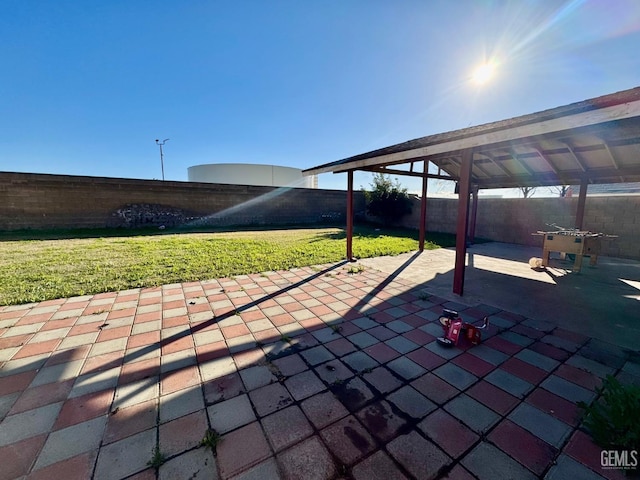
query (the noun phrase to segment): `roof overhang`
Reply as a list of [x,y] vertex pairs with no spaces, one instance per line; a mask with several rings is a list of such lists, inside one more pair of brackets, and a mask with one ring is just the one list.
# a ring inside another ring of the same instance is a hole
[[304,175],[361,170],[420,176],[425,174],[391,167],[422,161],[429,161],[436,165],[443,174],[438,177],[459,180],[462,152],[472,149],[473,153],[472,183],[481,188],[493,188],[579,184],[584,181],[595,183],[611,183],[640,181],[640,87],[633,89],[541,112],[483,125],[424,137],[305,170]]

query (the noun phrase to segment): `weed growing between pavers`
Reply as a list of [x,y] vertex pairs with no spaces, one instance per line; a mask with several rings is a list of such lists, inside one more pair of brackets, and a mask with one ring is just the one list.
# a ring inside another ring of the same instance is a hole
[[147,465],[152,467],[156,469],[157,470],[166,460],[166,456],[160,451],[159,447],[155,446],[153,451],[152,454],[152,458],[147,463]]
[[633,385],[623,385],[613,376],[607,375],[601,387],[595,390],[599,397],[589,405],[582,401],[578,402],[578,406],[584,410],[584,424],[592,436],[596,444],[605,449],[628,450],[640,450],[640,387]]
[[201,441],[201,446],[204,446],[210,448],[214,454],[216,453],[217,445],[221,442],[222,438],[220,434],[216,430],[212,429],[207,429],[203,438]]

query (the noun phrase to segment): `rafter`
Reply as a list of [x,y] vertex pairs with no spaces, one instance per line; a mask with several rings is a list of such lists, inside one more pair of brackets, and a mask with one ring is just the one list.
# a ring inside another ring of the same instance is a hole
[[563,145],[564,145],[576,163],[583,172],[587,172],[587,169],[583,163],[578,157],[572,146],[569,143],[565,142],[559,142]]
[[537,147],[531,147],[539,156],[552,170],[555,174],[559,174],[557,167],[553,164],[551,160],[546,157],[541,150]]
[[513,174],[505,167],[493,158],[493,156],[487,153],[481,152],[477,152],[476,155],[481,155],[487,158],[495,165],[501,170],[509,177],[513,177]]

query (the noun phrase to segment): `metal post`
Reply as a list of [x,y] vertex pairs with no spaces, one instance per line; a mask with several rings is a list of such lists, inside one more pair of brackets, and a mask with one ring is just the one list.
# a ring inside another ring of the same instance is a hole
[[578,202],[575,221],[575,228],[582,231],[584,216],[585,208],[587,191],[589,182],[587,178],[583,178],[581,181]]
[[424,251],[425,236],[426,228],[426,203],[427,185],[428,177],[427,179],[428,169],[428,160],[424,161],[422,184],[422,192],[420,217],[419,226],[419,251]]
[[471,186],[471,179],[473,155],[472,149],[467,149],[462,152],[462,160],[459,183],[459,194],[457,220],[456,241],[456,251],[454,277],[453,289],[453,293],[463,296],[466,255],[466,244],[468,228],[469,212],[469,201]]
[[161,143],[158,138],[155,141],[158,146],[159,144],[160,152],[161,166],[162,174],[162,178],[163,182],[165,180],[164,171],[163,152],[163,147],[166,142],[167,141],[171,139],[166,138],[168,139],[164,139]]
[[476,184],[472,189],[472,202],[473,200],[472,206],[470,226],[469,237],[469,242],[473,245],[475,238],[476,222],[477,218],[478,196],[479,190]]
[[353,260],[352,244],[353,230],[353,171],[351,170],[347,172],[348,176],[347,204],[347,209],[346,216],[347,214],[346,225],[346,236],[347,234],[346,243],[347,243],[346,248],[347,249],[346,253],[348,262]]

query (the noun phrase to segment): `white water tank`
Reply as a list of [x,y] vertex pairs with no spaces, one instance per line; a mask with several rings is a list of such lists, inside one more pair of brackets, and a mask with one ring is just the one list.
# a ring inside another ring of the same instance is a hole
[[301,169],[272,165],[235,163],[219,163],[192,166],[188,168],[188,181],[195,182],[262,186],[310,188],[318,188],[317,176],[303,176]]

